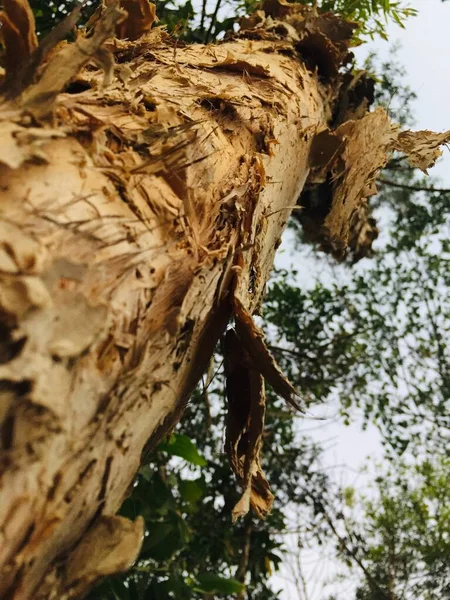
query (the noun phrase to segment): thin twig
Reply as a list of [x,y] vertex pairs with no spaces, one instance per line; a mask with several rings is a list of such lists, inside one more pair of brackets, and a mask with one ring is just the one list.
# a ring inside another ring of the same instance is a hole
[[378,592],[383,600],[389,600],[386,595],[385,591],[378,583],[364,564],[354,549],[349,546],[344,538],[338,532],[329,514],[325,508],[323,515],[325,520],[338,541],[341,547],[349,557],[351,557],[360,568],[366,577],[368,584],[372,591]]
[[203,34],[205,28],[204,26],[204,22],[206,14],[206,10],[207,0],[203,0],[202,3],[202,8],[200,26],[200,30]]
[[411,191],[422,191],[427,192],[446,193],[450,193],[450,188],[439,188],[429,187],[417,185],[412,185],[401,183],[396,182],[389,179],[383,178],[378,178],[378,181],[387,185],[394,187]]
[[[235,578],[244,585],[245,583],[248,568],[251,546],[251,539],[253,527],[252,524],[252,519],[250,514],[246,514],[246,521],[244,529],[244,541],[241,554],[239,564],[236,573]],[[246,594],[245,588],[236,596],[236,600],[245,600]]]
[[206,45],[208,43],[212,33],[213,28],[216,22],[218,12],[220,8],[221,2],[221,0],[217,0],[214,12],[211,18],[211,22],[206,36],[205,41]]

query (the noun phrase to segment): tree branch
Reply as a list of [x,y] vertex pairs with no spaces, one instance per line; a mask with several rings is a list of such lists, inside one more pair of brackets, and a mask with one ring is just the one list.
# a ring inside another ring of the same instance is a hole
[[378,180],[379,182],[389,186],[401,189],[412,191],[419,191],[441,193],[450,193],[450,188],[439,188],[429,187],[417,185],[412,185],[400,183],[396,182],[392,180],[380,177]]
[[212,16],[211,17],[211,21],[205,40],[205,44],[208,44],[209,40],[210,40],[213,28],[215,25],[217,17],[218,12],[220,8],[221,2],[221,0],[217,0],[215,8]]

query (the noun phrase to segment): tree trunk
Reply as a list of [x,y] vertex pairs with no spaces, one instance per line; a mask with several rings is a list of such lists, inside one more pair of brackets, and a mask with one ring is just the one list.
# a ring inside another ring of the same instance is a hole
[[140,519],[133,523],[114,515],[132,485],[143,451],[152,448],[176,424],[232,315],[235,297],[249,315],[257,311],[284,226],[307,180],[313,185],[333,180],[326,210],[309,201],[305,209],[305,226],[336,254],[349,246],[370,245],[375,227],[367,219],[363,200],[389,149],[401,147],[398,132],[381,112],[348,122],[332,120],[343,97],[339,67],[346,55],[352,27],[331,16],[322,17],[274,0],[243,25],[243,32],[216,46],[177,46],[162,29],[136,28],[135,42],[117,39],[105,43],[123,15],[113,3],[99,19],[93,35],[54,48],[57,35],[44,47],[22,51],[23,68],[16,73],[6,70],[0,128],[0,394],[0,597],[14,600],[81,597],[98,577],[128,568],[138,554],[144,528]]

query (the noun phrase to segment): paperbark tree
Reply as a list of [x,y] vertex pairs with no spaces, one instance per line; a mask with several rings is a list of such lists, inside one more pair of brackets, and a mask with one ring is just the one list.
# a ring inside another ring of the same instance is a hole
[[[238,342],[229,372],[235,395],[232,410],[239,413],[240,394],[247,390],[251,398],[246,419],[234,419],[227,442],[232,464],[246,490],[235,514],[240,515],[251,504],[262,516],[270,507],[270,494],[258,463],[264,407],[262,376],[291,403],[295,392],[278,372],[250,315],[257,311],[283,229],[302,192],[302,218],[308,235],[340,258],[350,251],[363,255],[376,235],[376,227],[367,214],[366,197],[374,191],[375,175],[393,149],[406,151],[414,165],[424,168],[435,160],[448,135],[401,133],[381,110],[367,114],[369,85],[364,77],[341,75],[354,27],[334,16],[272,0],[242,24],[241,32],[216,45],[177,46],[161,28],[152,28],[155,7],[142,0],[109,3],[98,13],[91,33],[79,35],[75,43],[61,42],[77,17],[73,15],[37,47],[31,12],[25,0],[5,0],[1,21],[5,51],[0,122],[0,597],[14,600],[81,597],[98,577],[125,569],[135,560],[142,540],[143,523],[113,516],[128,492],[143,455],[174,427],[230,319],[235,318]],[[246,373],[236,375],[236,356],[244,365]]]

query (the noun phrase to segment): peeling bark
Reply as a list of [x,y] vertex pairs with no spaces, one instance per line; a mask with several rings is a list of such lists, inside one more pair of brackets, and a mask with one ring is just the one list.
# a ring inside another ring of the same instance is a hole
[[[377,172],[392,149],[403,149],[422,167],[435,157],[437,146],[449,137],[401,133],[380,112],[332,127],[341,84],[340,65],[347,57],[352,26],[330,15],[322,15],[273,0],[250,20],[239,34],[218,45],[176,47],[162,28],[148,29],[154,14],[142,0],[134,1],[144,9],[127,15],[109,0],[90,35],[81,34],[75,44],[58,43],[58,35],[34,49],[29,26],[15,24],[19,37],[5,38],[7,58],[24,38],[22,86],[10,93],[12,64],[6,61],[0,122],[0,597],[14,600],[80,597],[97,578],[128,567],[136,557],[142,535],[142,521],[130,522],[113,516],[126,495],[145,452],[175,426],[220,337],[234,311],[253,362],[261,360],[260,376],[272,377],[292,400],[293,389],[283,380],[250,319],[259,306],[280,237],[292,209],[306,184],[315,187],[332,176],[332,195],[324,215],[308,218],[317,238],[342,253],[352,244],[356,213],[361,213]],[[142,34],[136,41],[112,38],[113,32],[131,36]],[[384,128],[366,127],[367,119],[381,119]],[[97,552],[108,531],[108,553]],[[321,151],[317,136],[328,141]]]

